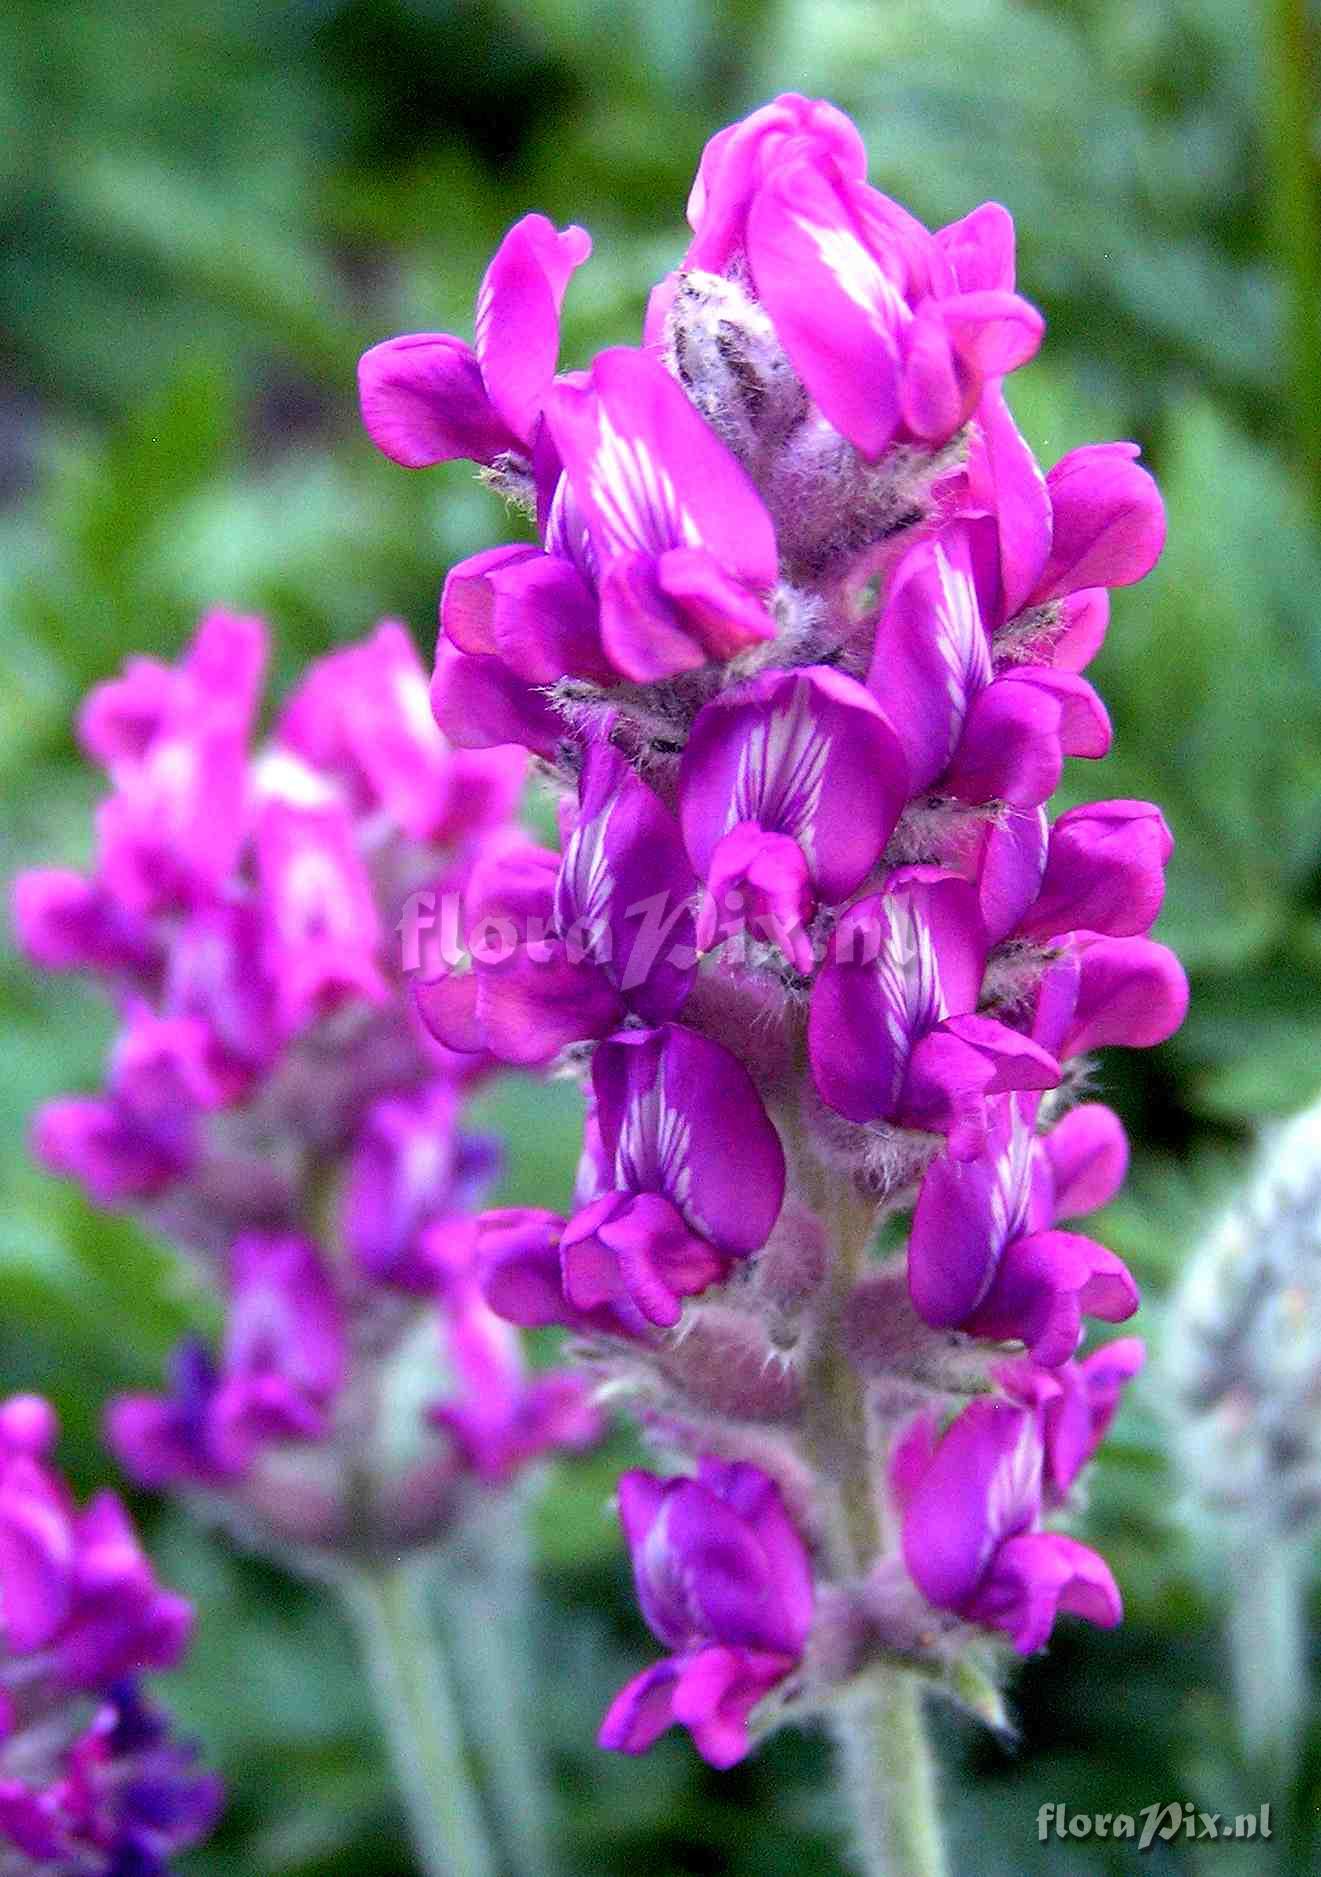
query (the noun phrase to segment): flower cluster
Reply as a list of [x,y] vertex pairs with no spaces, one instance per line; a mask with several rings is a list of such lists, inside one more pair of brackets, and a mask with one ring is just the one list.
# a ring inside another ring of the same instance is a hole
[[130,1207],[198,1261],[223,1294],[227,1324],[219,1351],[191,1339],[176,1352],[170,1393],[114,1402],[107,1432],[118,1457],[139,1482],[194,1491],[256,1542],[368,1555],[430,1541],[445,1530],[474,1488],[500,1484],[541,1451],[592,1439],[597,1421],[579,1377],[527,1373],[516,1332],[492,1313],[479,1289],[469,1213],[498,1169],[496,1144],[462,1128],[464,1093],[490,1062],[444,1050],[415,1018],[388,946],[406,896],[439,878],[463,879],[478,839],[507,829],[524,781],[523,753],[451,750],[430,716],[424,673],[406,632],[394,622],[312,666],[256,752],[250,748],[266,646],[260,621],[213,611],[176,667],[141,658],[88,696],[79,725],[85,750],[109,772],[93,873],[31,872],[17,881],[16,922],[26,951],[46,968],[93,973],[115,1000],[121,1019],[103,1095],[55,1100],[36,1117],[36,1153],[104,1204]]
[[[1083,670],[1104,639],[1110,589],[1142,578],[1163,545],[1160,497],[1128,442],[1081,447],[1043,475],[1009,413],[1003,380],[1038,349],[1043,320],[1015,290],[1013,223],[995,203],[933,233],[868,183],[857,129],[833,106],[786,95],[711,139],[690,196],[690,248],[650,299],[642,341],[556,376],[561,302],[589,238],[528,215],[502,242],[477,295],[474,342],[418,333],[379,344],[360,361],[362,416],[379,448],[410,468],[466,456],[535,522],[536,540],[477,553],[445,579],[431,705],[448,740],[473,751],[522,745],[560,796],[561,852],[518,838],[489,844],[464,883],[469,952],[418,983],[418,1011],[444,1046],[580,1073],[588,1096],[584,1154],[571,1210],[486,1214],[476,1232],[486,1299],[516,1324],[565,1324],[658,1441],[697,1463],[696,1478],[625,1477],[619,1500],[645,1614],[672,1657],[625,1689],[605,1722],[604,1743],[638,1751],[677,1718],[718,1765],[747,1751],[749,1718],[811,1698],[842,1603],[869,1612],[878,1646],[948,1656],[985,1630],[1037,1649],[1061,1610],[1113,1623],[1119,1596],[1102,1560],[1051,1526],[1140,1357],[1132,1342],[1074,1361],[1085,1319],[1125,1320],[1139,1299],[1120,1258],[1067,1224],[1108,1200],[1125,1172],[1124,1131],[1105,1107],[1071,1105],[1096,1047],[1157,1044],[1182,1020],[1187,985],[1176,959],[1151,937],[1172,840],[1157,807],[1104,800],[1047,818],[1066,757],[1103,758],[1111,725]],[[473,937],[496,920],[514,937],[494,955]]]
[[15,1877],[44,1871],[63,1877],[165,1877],[171,1856],[207,1834],[220,1807],[219,1781],[197,1769],[193,1747],[173,1741],[164,1716],[142,1701],[134,1679],[143,1672],[171,1669],[186,1650],[193,1615],[185,1600],[159,1587],[121,1501],[104,1491],[80,1509],[49,1461],[58,1430],[53,1412],[40,1397],[13,1397],[0,1404],[0,1843],[0,1865]]

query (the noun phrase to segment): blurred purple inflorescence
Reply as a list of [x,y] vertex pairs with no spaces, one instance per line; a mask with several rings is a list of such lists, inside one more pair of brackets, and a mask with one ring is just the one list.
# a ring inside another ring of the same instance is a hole
[[113,785],[97,816],[97,859],[92,873],[30,872],[16,883],[16,924],[28,954],[47,969],[92,973],[114,998],[121,1017],[104,1094],[52,1101],[34,1123],[37,1156],[105,1205],[129,1208],[194,1258],[223,1294],[226,1328],[218,1351],[195,1339],[178,1348],[168,1394],[122,1396],[109,1411],[109,1443],[139,1483],[188,1490],[253,1543],[333,1558],[389,1558],[442,1537],[459,1514],[545,1451],[590,1443],[600,1423],[582,1377],[528,1372],[517,1332],[490,1310],[478,1284],[469,1212],[499,1171],[497,1144],[462,1127],[463,1098],[494,1063],[435,1043],[405,995],[393,935],[410,895],[447,880],[457,892],[484,836],[506,836],[527,766],[523,752],[451,749],[431,718],[424,674],[405,630],[393,622],[312,666],[255,752],[250,748],[266,651],[260,620],[212,611],[176,667],[140,657],[88,697],[79,722],[83,745]]

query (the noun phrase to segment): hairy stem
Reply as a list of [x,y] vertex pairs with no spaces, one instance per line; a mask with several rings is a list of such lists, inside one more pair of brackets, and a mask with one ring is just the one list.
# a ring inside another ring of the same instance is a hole
[[1230,1643],[1239,1729],[1245,1754],[1275,1779],[1283,1796],[1296,1769],[1307,1690],[1307,1642],[1305,1608],[1305,1560],[1297,1541],[1277,1532],[1262,1533],[1259,1542],[1242,1546],[1234,1560],[1230,1605]]
[[448,1672],[427,1612],[424,1582],[425,1560],[406,1560],[384,1569],[354,1571],[341,1578],[341,1587],[359,1632],[376,1703],[410,1824],[420,1869],[429,1877],[496,1877],[498,1868],[488,1844],[480,1803],[471,1778]]
[[[832,1225],[832,1266],[815,1325],[806,1381],[807,1446],[813,1463],[832,1502],[828,1536],[832,1567],[841,1577],[862,1574],[874,1564],[887,1542],[887,1514],[879,1480],[884,1460],[870,1423],[864,1382],[845,1354],[842,1330],[847,1300],[864,1269],[875,1208],[848,1184],[825,1175],[829,1200],[821,1209]],[[852,1812],[856,1853],[866,1877],[941,1877],[946,1870],[937,1815],[934,1767],[922,1715],[920,1683],[905,1670],[877,1666],[869,1673],[867,1687],[836,1718],[842,1788]]]
[[529,1686],[535,1655],[527,1617],[532,1606],[530,1562],[521,1506],[512,1504],[474,1530],[447,1570],[445,1624],[477,1751],[482,1755],[497,1837],[513,1877],[550,1877],[555,1868],[538,1754],[529,1723]]
[[937,1810],[935,1769],[922,1712],[920,1684],[914,1676],[902,1670],[873,1670],[870,1689],[837,1722],[841,1779],[851,1805],[860,1865],[869,1877],[942,1877],[946,1867]]

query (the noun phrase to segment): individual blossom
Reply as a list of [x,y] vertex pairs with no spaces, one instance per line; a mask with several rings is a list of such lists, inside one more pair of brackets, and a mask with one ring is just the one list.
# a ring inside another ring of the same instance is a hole
[[136,1676],[177,1666],[187,1647],[193,1621],[189,1603],[159,1585],[126,1511],[113,1493],[101,1492],[80,1508],[51,1462],[57,1427],[52,1409],[38,1397],[12,1397],[0,1405],[0,1594],[5,1694],[0,1709],[0,1834],[6,1870],[99,1877],[164,1877],[173,1856],[207,1835],[222,1802],[219,1781],[197,1768],[195,1748],[172,1740],[166,1716],[139,1697]]
[[[1024,1341],[1036,1361],[1048,1366],[1065,1362],[1077,1346],[1085,1314],[1120,1322],[1137,1310],[1137,1289],[1119,1257],[1092,1239],[1058,1228],[1061,1222],[1106,1202],[1122,1180],[1127,1158],[1121,1130],[1115,1139],[1112,1114],[1102,1108],[1077,1108],[1044,1137],[1037,1135],[1020,1099],[1000,1097],[984,1153],[963,1162],[942,1155],[927,1169],[914,1213],[908,1264],[910,1289],[916,1310],[928,1323],[956,1326],[978,1336]],[[1104,1143],[1087,1172],[1071,1179],[1081,1134],[1104,1132]]]
[[678,778],[681,818],[689,856],[707,884],[698,940],[701,950],[747,925],[781,950],[803,975],[810,975],[814,961],[808,928],[819,906],[845,903],[875,866],[905,804],[908,778],[899,742],[884,715],[854,679],[826,667],[765,675],[727,690],[702,709],[692,727]]
[[1066,1534],[1042,1529],[1044,1444],[1039,1419],[1030,1409],[1003,1399],[970,1402],[942,1435],[930,1414],[918,1417],[899,1439],[892,1461],[892,1486],[902,1513],[902,1551],[907,1568],[928,1602],[970,1623],[1005,1632],[1021,1654],[1032,1653],[1046,1643],[1058,1614],[1075,1614],[1106,1628],[1119,1622],[1122,1612],[1120,1596],[1108,1567],[1094,1551]]
[[1104,757],[1110,745],[1111,731],[1106,711],[1090,685],[1073,671],[1017,660],[996,673],[992,637],[976,585],[975,523],[960,520],[913,548],[895,572],[876,630],[869,681],[890,712],[903,745],[912,791],[934,786],[970,805],[994,801],[1029,810],[1047,799],[1058,785],[1065,756]]
[[990,1098],[1014,1089],[1043,1089],[1057,1086],[1061,1072],[1052,1055],[1032,1038],[977,1010],[989,951],[973,887],[960,876],[937,868],[894,869],[883,892],[856,900],[841,919],[813,989],[808,1035],[816,1087],[829,1106],[856,1122],[882,1120],[947,1135],[950,1155],[962,1160],[974,1155],[986,1144]]
[[608,1034],[631,1016],[656,1023],[680,1010],[694,976],[692,900],[697,887],[674,820],[655,793],[608,743],[597,743],[585,753],[568,841],[561,857],[519,838],[489,847],[474,866],[465,885],[463,911],[469,950],[418,988],[419,1010],[438,1040],[455,1050],[488,1050],[507,1062],[545,1064],[570,1043]]
[[634,1754],[645,1751],[665,1729],[676,1722],[688,1727],[701,1754],[714,1766],[727,1768],[749,1752],[748,1719],[758,1703],[796,1669],[813,1619],[813,1583],[808,1555],[775,1483],[753,1465],[702,1458],[695,1478],[660,1479],[641,1470],[625,1473],[618,1483],[619,1512],[631,1555],[638,1597],[651,1630],[672,1653],[629,1683],[614,1700],[600,1728],[601,1745]]
[[[600,1045],[593,1061],[593,1087],[600,1145],[598,1186],[568,1220],[522,1234],[499,1254],[496,1296],[503,1311],[522,1323],[561,1320],[575,1327],[605,1317],[629,1331],[679,1322],[683,1298],[700,1293],[765,1244],[780,1212],[785,1175],[783,1149],[746,1071],[729,1050],[679,1025],[624,1031]],[[554,1250],[565,1314],[547,1302],[545,1256]]]
[[475,317],[475,348],[448,334],[417,333],[388,341],[365,354],[358,371],[363,420],[374,441],[392,459],[408,467],[421,467],[458,457],[489,465],[504,456],[528,452],[535,438],[544,400],[554,375],[559,343],[559,314],[569,278],[590,253],[590,239],[576,226],[558,233],[542,215],[527,215],[509,232],[495,254],[479,288]]

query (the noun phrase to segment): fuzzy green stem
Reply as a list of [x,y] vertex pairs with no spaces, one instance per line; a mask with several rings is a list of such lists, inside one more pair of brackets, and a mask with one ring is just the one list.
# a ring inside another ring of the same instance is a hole
[[1230,1598],[1230,1644],[1239,1728],[1245,1754],[1274,1779],[1282,1797],[1287,1791],[1295,1771],[1303,1726],[1307,1687],[1307,1641],[1305,1611],[1306,1561],[1297,1540],[1271,1531],[1254,1544],[1241,1546],[1234,1558]]
[[425,1560],[405,1560],[391,1567],[347,1573],[340,1583],[358,1631],[392,1763],[408,1815],[420,1869],[429,1877],[497,1877],[498,1868],[488,1844],[480,1803],[469,1772],[456,1704],[433,1625],[428,1620],[424,1580]]
[[851,1803],[860,1865],[868,1877],[943,1877],[946,1867],[938,1818],[935,1768],[921,1708],[922,1694],[919,1680],[902,1670],[876,1669],[871,1676],[873,1688],[840,1716],[837,1726],[842,1783]]
[[[875,1447],[864,1382],[845,1354],[843,1328],[846,1303],[864,1269],[875,1207],[847,1185],[832,1183],[827,1213],[833,1236],[831,1273],[815,1324],[806,1380],[806,1439],[810,1457],[825,1488],[832,1495],[827,1536],[832,1567],[843,1577],[867,1571],[886,1545],[886,1508],[878,1483],[884,1457]],[[866,1689],[840,1711],[836,1721],[842,1786],[852,1813],[856,1854],[865,1877],[943,1877],[946,1869],[937,1814],[935,1772],[922,1715],[920,1682],[906,1670],[878,1666],[870,1672]]]
[[1317,43],[1306,0],[1270,0],[1266,12],[1266,142],[1269,197],[1278,254],[1286,274],[1287,398],[1302,472],[1307,480],[1314,517],[1321,525],[1321,182],[1313,139],[1318,103]]
[[457,1556],[450,1558],[442,1585],[444,1608],[441,1613],[475,1744],[482,1757],[494,1827],[512,1877],[551,1877],[555,1869],[539,1755],[529,1725],[530,1683],[536,1658],[527,1617],[532,1605],[532,1575],[522,1506],[514,1503],[470,1531]]

